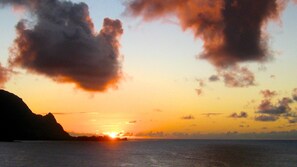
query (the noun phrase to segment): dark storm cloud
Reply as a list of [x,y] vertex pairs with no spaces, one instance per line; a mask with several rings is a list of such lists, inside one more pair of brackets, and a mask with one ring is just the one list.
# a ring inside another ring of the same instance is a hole
[[188,120],[192,120],[196,118],[192,115],[188,115],[186,116],[181,117],[181,119]]
[[55,81],[73,83],[78,87],[88,91],[104,91],[111,87],[116,87],[118,82],[122,78],[120,54],[119,49],[120,45],[118,39],[123,33],[122,25],[120,21],[107,18],[104,19],[103,26],[100,32],[96,32],[92,21],[90,17],[87,4],[83,3],[73,3],[69,1],[53,0],[0,0],[1,5],[21,6],[33,16],[31,20],[20,20],[16,26],[17,37],[11,50],[10,62],[11,66],[18,66],[24,68],[33,73],[41,74],[51,78]]
[[218,0],[214,1],[196,0],[173,0],[169,1],[149,0],[130,0],[127,4],[126,13],[133,16],[140,16],[145,20],[151,20],[173,15],[178,17],[181,27],[185,30],[189,29],[193,31],[195,37],[201,38],[204,42],[204,50],[199,57],[208,60],[217,67],[221,67],[235,64],[239,62],[252,61],[264,61],[270,58],[269,51],[267,47],[267,39],[263,32],[263,28],[269,20],[277,19],[284,5],[284,1],[272,0],[262,0],[258,1],[250,0]]
[[248,116],[248,114],[247,113],[242,111],[243,112],[237,113],[233,113],[228,117],[233,118],[247,118]]

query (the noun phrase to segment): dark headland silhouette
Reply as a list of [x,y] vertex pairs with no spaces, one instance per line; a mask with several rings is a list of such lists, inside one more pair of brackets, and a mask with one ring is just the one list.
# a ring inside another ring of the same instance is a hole
[[[81,141],[107,141],[112,139],[107,136],[94,136],[90,137],[84,136],[76,137],[70,136],[56,120],[53,114],[49,113],[45,116],[34,114],[24,102],[21,98],[9,92],[0,89],[0,141],[30,140],[58,140]],[[116,139],[119,140],[126,140],[124,139]]]

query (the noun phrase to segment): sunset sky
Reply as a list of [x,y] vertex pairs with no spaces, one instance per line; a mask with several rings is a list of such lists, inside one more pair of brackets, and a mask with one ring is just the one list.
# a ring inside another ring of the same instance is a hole
[[[225,34],[220,34],[220,27],[212,29],[197,22],[189,25],[189,16],[196,10],[202,10],[209,16],[218,17],[212,13],[218,7],[197,3],[197,9],[189,8],[179,4],[158,4],[165,7],[160,9],[151,7],[158,1],[148,0],[142,6],[137,4],[146,0],[132,0],[130,5],[121,0],[72,0],[73,3],[83,2],[88,5],[90,18],[85,24],[92,28],[90,22],[94,22],[94,35],[86,43],[94,40],[95,45],[101,45],[98,49],[108,56],[114,56],[111,60],[103,57],[98,61],[105,61],[94,65],[97,48],[86,48],[82,50],[62,47],[61,51],[53,51],[54,55],[66,58],[55,61],[55,56],[50,55],[39,64],[31,61],[30,56],[23,54],[14,55],[18,50],[12,47],[17,45],[13,40],[25,38],[19,35],[38,24],[41,28],[35,31],[49,30],[56,27],[44,28],[47,22],[36,23],[40,16],[35,16],[34,7],[18,5],[0,0],[0,16],[1,20],[0,33],[0,84],[5,89],[21,97],[34,113],[43,115],[49,112],[53,113],[58,121],[67,132],[77,133],[98,134],[114,132],[141,137],[198,137],[202,135],[216,134],[221,135],[236,133],[242,134],[251,133],[262,133],[292,131],[297,129],[297,54],[297,4],[291,1],[283,5],[283,9],[279,9],[269,16],[267,15],[260,26],[261,36],[260,42],[267,41],[267,46],[264,54],[260,47],[259,56],[249,58],[235,57],[240,52],[235,49],[231,51],[225,48],[236,47],[230,43],[223,43],[221,49],[213,48],[220,40],[222,35],[227,38]],[[23,23],[28,27],[16,29],[16,26],[21,19],[28,19]],[[106,43],[101,41],[102,34],[107,34],[111,41]],[[65,59],[64,65],[73,66],[66,69],[55,63]],[[76,55],[69,59],[61,54],[72,54]],[[202,0],[187,0],[188,5]],[[85,71],[89,76],[81,76],[79,72]],[[88,70],[108,70],[99,73]],[[86,67],[75,67],[75,63],[82,66],[85,62]],[[52,67],[56,64],[57,71],[52,71]],[[47,62],[52,63],[46,67],[42,65]],[[235,4],[230,5],[235,8],[241,5]],[[45,12],[37,11],[44,17]],[[105,22],[105,29],[99,33],[103,26]],[[110,55],[110,50],[114,51],[114,55]],[[73,32],[67,29],[64,33]],[[246,16],[251,19],[256,16]],[[211,33],[217,33],[214,38]],[[64,39],[70,40],[76,36]],[[55,40],[52,34],[51,41]],[[206,58],[200,56],[204,53]],[[66,62],[71,61],[70,65]]]

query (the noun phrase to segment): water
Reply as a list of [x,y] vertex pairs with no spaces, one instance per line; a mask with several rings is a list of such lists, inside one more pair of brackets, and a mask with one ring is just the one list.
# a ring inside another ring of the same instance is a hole
[[8,143],[0,142],[0,167],[96,167],[100,166],[105,167],[120,166],[127,167],[131,166],[144,167],[148,166],[165,167],[192,167],[283,167],[297,167],[297,141],[220,141],[198,140],[134,140],[136,141],[110,142],[19,142]]

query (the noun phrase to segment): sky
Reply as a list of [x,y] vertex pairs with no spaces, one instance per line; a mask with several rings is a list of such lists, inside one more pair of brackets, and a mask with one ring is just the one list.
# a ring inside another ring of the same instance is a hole
[[[232,9],[240,9],[253,12],[241,12],[226,9],[224,15],[215,12],[221,11],[219,2],[215,4],[199,3],[201,0],[189,0],[184,3],[174,0],[171,4],[150,0],[133,0],[129,3],[119,0],[76,0],[68,6],[64,3],[45,5],[39,4],[35,6],[29,3],[18,4],[14,0],[8,1],[0,0],[0,16],[1,20],[0,33],[0,84],[3,88],[21,97],[34,113],[40,114],[53,113],[65,130],[74,134],[105,134],[113,132],[122,135],[138,137],[189,138],[223,138],[227,136],[242,138],[258,135],[281,138],[285,138],[290,134],[296,134],[297,122],[297,80],[296,76],[297,48],[297,21],[297,4],[290,0],[282,9],[269,6],[266,13],[262,4],[255,3],[251,8],[239,8],[240,4],[234,3],[230,5]],[[72,5],[73,9],[68,11],[70,21],[65,21],[65,27],[51,21],[63,21],[63,11]],[[205,15],[208,19],[196,19],[197,11],[200,17]],[[258,14],[261,22],[254,21]],[[79,45],[72,40],[79,38]],[[239,18],[236,14],[243,14]],[[246,31],[254,33],[241,33]],[[58,11],[51,12],[54,8]],[[248,14],[258,13],[253,16]]]

